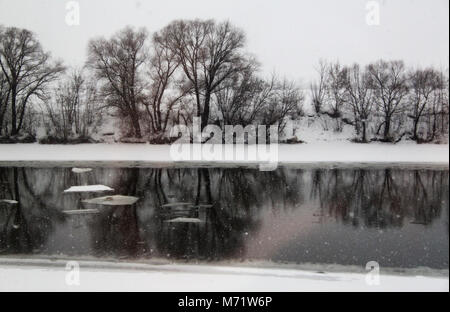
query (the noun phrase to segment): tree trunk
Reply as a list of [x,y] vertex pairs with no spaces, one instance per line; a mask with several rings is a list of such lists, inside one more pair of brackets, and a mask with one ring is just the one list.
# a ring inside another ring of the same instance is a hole
[[431,141],[433,141],[435,139],[437,128],[437,117],[436,117],[437,115],[435,111],[433,113],[433,121],[432,136],[430,140]]
[[416,118],[414,120],[413,132],[413,136],[412,139],[414,140],[418,140],[417,132],[418,130],[418,124],[419,120],[420,119]]
[[389,132],[390,134],[391,117],[389,116],[385,116],[384,133],[384,140],[390,140],[390,139]]
[[133,112],[130,117],[131,117],[135,136],[136,138],[140,138],[142,137],[141,132],[138,115],[134,112]]
[[[1,136],[3,132],[3,128],[4,118],[6,114],[8,104],[9,100],[9,91],[7,95],[4,99],[1,99],[1,101],[3,101],[2,107],[0,107],[0,134]],[[6,132],[5,134],[7,134]]]
[[4,115],[0,110],[0,136],[2,135],[3,131],[3,125]]
[[203,130],[208,124],[209,119],[210,103],[211,94],[209,90],[208,90],[205,95],[204,106],[202,116],[201,125],[201,129],[203,132]]
[[366,123],[364,120],[362,123],[362,142],[366,143],[367,142],[366,133]]
[[16,100],[17,94],[16,86],[12,86],[11,91],[11,136],[13,136],[17,134],[17,128],[16,121],[17,123],[16,106]]

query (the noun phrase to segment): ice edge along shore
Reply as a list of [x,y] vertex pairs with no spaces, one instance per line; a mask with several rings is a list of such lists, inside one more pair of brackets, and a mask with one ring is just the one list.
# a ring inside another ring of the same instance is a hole
[[[312,143],[291,145],[287,144],[279,144],[277,162],[281,164],[313,164],[317,163],[370,164],[429,164],[442,165],[448,167],[449,161],[449,144],[441,145],[406,143],[395,144],[378,143],[362,144],[347,142],[316,142]],[[61,145],[21,144],[0,144],[0,163],[17,162],[126,162],[159,163],[167,164],[182,163],[171,158],[170,145],[130,144],[114,144],[101,143],[97,144]],[[245,164],[253,163],[251,161],[215,160],[199,160],[191,163],[236,164],[240,163]],[[225,150],[234,147],[231,145],[224,145]],[[246,146],[235,146],[235,150]]]
[[[371,285],[366,283],[366,274],[356,273],[320,272],[286,269],[213,266],[214,265],[200,266],[181,264],[132,264],[102,263],[88,261],[79,263],[80,271],[80,283],[76,285],[68,285],[64,283],[67,272],[64,260],[53,260],[13,261],[19,259],[2,259],[0,266],[0,290],[14,290],[47,291],[51,290],[82,291],[187,291],[270,291],[276,284],[279,291],[342,291],[342,289],[357,291],[448,291],[448,277],[408,276],[381,274],[379,285]],[[22,284],[23,279],[28,282]]]

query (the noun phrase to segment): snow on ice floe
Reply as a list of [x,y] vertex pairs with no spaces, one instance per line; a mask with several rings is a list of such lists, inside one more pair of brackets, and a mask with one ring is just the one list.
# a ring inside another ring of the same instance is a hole
[[92,168],[78,168],[74,167],[76,168],[72,168],[72,172],[77,173],[86,173],[92,171]]
[[65,193],[72,192],[96,192],[109,191],[113,191],[114,189],[104,185],[84,185],[82,186],[73,186],[68,189],[64,190]]
[[80,215],[95,214],[99,213],[99,210],[97,209],[80,209],[76,210],[67,210],[63,211],[64,214],[71,215]]
[[114,196],[106,196],[83,200],[82,203],[93,204],[118,206],[125,205],[133,205],[140,198],[132,196],[116,195],[112,195]]
[[18,201],[10,199],[0,199],[0,203],[4,203],[13,205],[18,204]]
[[206,222],[202,220],[197,218],[179,217],[176,218],[168,220],[163,221],[165,222],[170,223],[202,223]]

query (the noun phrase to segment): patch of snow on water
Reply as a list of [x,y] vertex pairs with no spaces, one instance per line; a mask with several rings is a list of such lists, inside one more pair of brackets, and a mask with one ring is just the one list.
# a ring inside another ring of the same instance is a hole
[[197,218],[179,217],[178,217],[170,220],[166,220],[163,222],[172,223],[201,223],[206,222]]
[[86,173],[92,171],[92,168],[72,168],[72,172],[77,173]]
[[14,204],[18,204],[18,201],[9,199],[0,199],[0,203],[4,203],[14,205]]

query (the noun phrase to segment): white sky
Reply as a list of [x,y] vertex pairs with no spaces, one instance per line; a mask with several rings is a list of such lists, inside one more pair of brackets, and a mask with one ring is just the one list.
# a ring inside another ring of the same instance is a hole
[[67,65],[82,66],[85,60],[87,43],[90,38],[100,35],[108,36],[126,25],[145,26],[150,32],[157,31],[174,19],[185,18],[214,18],[218,20],[229,20],[246,31],[247,37],[247,50],[256,55],[262,64],[265,73],[275,72],[306,83],[315,73],[314,69],[320,59],[337,60],[345,64],[356,62],[363,64],[382,58],[389,59],[403,59],[410,66],[423,66],[432,65],[444,69],[449,67],[449,0],[379,0],[380,22],[379,26],[369,26],[366,22],[366,0],[218,0],[79,0],[80,8],[80,26],[70,26],[66,24],[66,0],[0,0],[0,24],[27,28],[35,32],[46,50],[50,50],[54,56],[63,59]]

